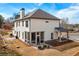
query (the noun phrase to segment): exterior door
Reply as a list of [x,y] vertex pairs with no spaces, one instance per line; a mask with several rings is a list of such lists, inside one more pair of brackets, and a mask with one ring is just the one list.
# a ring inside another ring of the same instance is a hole
[[34,31],[31,36],[32,38],[32,43],[35,43],[35,38],[36,36]]
[[37,36],[37,45],[41,44],[40,43],[40,36]]
[[38,45],[44,42],[44,32],[32,32],[31,35],[31,42],[37,45]]
[[39,45],[40,43],[40,32],[37,32],[36,35],[36,44]]

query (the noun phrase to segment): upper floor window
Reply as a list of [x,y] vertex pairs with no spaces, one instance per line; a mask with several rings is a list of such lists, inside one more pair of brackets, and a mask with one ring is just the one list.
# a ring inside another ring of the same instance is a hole
[[15,24],[17,28],[18,25],[18,22],[16,20]]
[[28,21],[26,21],[26,27],[28,27]]
[[19,22],[19,27],[20,25],[20,20]]
[[51,39],[53,39],[53,33],[51,33]]
[[22,21],[22,26],[24,26],[24,21]]

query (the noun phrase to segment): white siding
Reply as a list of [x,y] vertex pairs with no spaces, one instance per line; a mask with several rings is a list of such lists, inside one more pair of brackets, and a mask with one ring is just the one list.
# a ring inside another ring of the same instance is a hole
[[[51,20],[46,20],[40,19],[42,20],[38,19],[32,19],[31,22],[31,30],[32,32],[39,31],[52,31],[50,32],[54,31],[55,26],[56,27],[59,27],[59,21]],[[44,22],[47,21],[48,21],[48,23]]]
[[[57,20],[51,20],[37,19],[31,19],[31,23],[30,24],[30,20],[29,19],[25,20],[24,21],[24,26],[22,26],[22,21],[20,21],[20,26],[15,27],[17,26],[15,24],[14,31],[13,32],[17,31],[15,32],[19,31],[18,32],[20,31],[20,37],[18,38],[22,39],[22,41],[26,40],[21,38],[23,37],[21,36],[23,36],[22,33],[26,31],[27,32],[29,32],[31,30],[31,32],[44,32],[44,39],[45,41],[50,40],[51,40],[51,33],[54,33],[54,29],[55,27],[59,27],[59,21]],[[28,21],[28,27],[25,26],[25,21]],[[30,29],[30,25],[31,25],[31,29]],[[45,22],[48,21],[48,23]],[[54,37],[56,37],[55,34]]]
[[[24,22],[24,26],[22,26],[22,21],[20,21],[20,26],[17,26],[16,28],[16,23],[14,28],[15,30],[16,31],[25,31],[29,32],[29,21],[27,20],[23,20]],[[28,27],[25,26],[25,21],[28,21]]]
[[[22,39],[22,41],[26,40],[21,38],[25,38],[21,36],[23,36],[22,33],[26,32],[24,31],[29,32],[29,26],[30,22],[29,24],[29,19],[25,19],[27,20],[23,20],[24,22],[24,27],[23,25],[22,27],[22,22],[21,20],[20,22],[20,26],[17,26],[16,28],[16,22],[14,23],[14,27],[13,34],[15,35],[14,31],[15,32],[20,32],[20,37],[18,38]],[[25,24],[26,26],[25,21],[28,21],[28,27],[25,26]]]
[[[55,27],[59,27],[59,21],[57,20],[49,20],[37,19],[32,19],[31,22],[31,32],[39,32],[44,31],[45,33],[44,34],[45,36],[44,37],[45,41],[50,40],[51,40],[51,33],[54,33],[54,29]],[[44,22],[47,21],[48,21],[48,23]],[[54,34],[54,36],[55,36],[55,35]]]

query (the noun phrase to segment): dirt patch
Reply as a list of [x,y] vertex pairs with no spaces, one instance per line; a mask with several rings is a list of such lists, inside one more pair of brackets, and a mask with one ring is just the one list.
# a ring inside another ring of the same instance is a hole
[[31,46],[27,44],[26,43],[21,41],[17,39],[13,41],[15,43],[9,44],[8,43],[8,48],[9,48],[24,56],[34,56],[38,54],[38,51]]
[[[9,49],[5,51],[9,51],[9,50],[12,51],[7,53],[12,53],[12,52],[14,53],[10,55],[14,55],[15,55],[16,52],[18,56],[19,53],[19,55],[26,56],[56,56],[69,55],[74,55],[75,51],[76,53],[79,49],[79,48],[76,48],[78,46],[79,47],[79,42],[71,42],[71,41],[67,43],[65,43],[58,45],[57,43],[57,46],[55,46],[51,49],[40,50],[36,49],[29,45],[24,42],[20,41],[22,40],[14,39],[16,40],[5,40],[5,41],[8,46],[6,47]],[[4,53],[9,56],[9,54],[6,53],[6,52],[2,52],[0,53],[4,55]],[[3,45],[1,41],[0,43]],[[74,49],[73,50],[73,48],[74,48]],[[73,54],[72,54],[72,53],[73,53]]]
[[74,48],[79,46],[79,42],[70,42],[72,43],[65,44],[61,46],[53,47],[54,48],[60,51],[68,50],[69,49]]
[[5,45],[4,46],[3,40],[0,40],[0,56],[20,56],[20,54],[10,49]]
[[78,52],[73,56],[79,56],[79,52]]
[[61,56],[62,54],[63,53],[55,49],[46,49],[38,52],[40,53],[37,55],[42,56]]

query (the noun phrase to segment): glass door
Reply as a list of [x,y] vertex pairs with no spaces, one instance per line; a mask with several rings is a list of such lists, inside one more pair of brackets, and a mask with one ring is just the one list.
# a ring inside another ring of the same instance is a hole
[[40,36],[37,36],[37,45],[41,44],[40,43]]
[[36,44],[39,45],[40,43],[40,32],[37,32],[36,37]]

